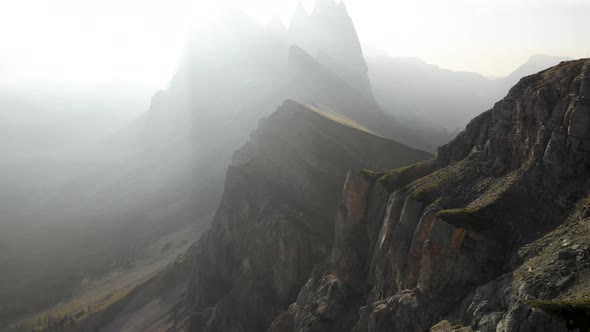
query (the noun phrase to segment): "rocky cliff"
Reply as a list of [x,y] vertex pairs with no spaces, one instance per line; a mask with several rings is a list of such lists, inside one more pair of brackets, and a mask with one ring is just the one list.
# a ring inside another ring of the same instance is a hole
[[317,105],[304,105],[288,100],[276,112],[260,121],[259,128],[253,132],[248,143],[235,153],[232,164],[227,171],[224,193],[211,228],[187,253],[192,269],[188,293],[185,300],[185,311],[188,315],[188,329],[195,331],[260,331],[266,328],[274,316],[294,301],[314,265],[326,259],[330,252],[334,236],[333,217],[338,209],[338,199],[347,170],[368,167],[382,169],[404,165],[429,158],[430,154],[410,148],[376,135],[352,121]]
[[430,329],[434,331],[566,331],[570,328],[587,329],[589,309],[586,298],[588,293],[590,214],[590,60],[570,61],[523,79],[494,107],[473,120],[455,140],[440,149],[435,159],[388,172],[352,171],[348,174],[337,216],[331,257],[314,271],[289,309],[275,318],[271,331],[426,331]]

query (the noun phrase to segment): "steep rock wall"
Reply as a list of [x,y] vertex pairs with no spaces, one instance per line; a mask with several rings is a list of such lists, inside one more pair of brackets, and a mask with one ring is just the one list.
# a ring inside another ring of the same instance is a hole
[[[318,106],[311,106],[287,101],[272,115],[260,121],[259,129],[253,132],[248,143],[234,154],[233,163],[227,171],[224,194],[210,230],[189,250],[190,264],[193,268],[185,304],[189,331],[260,331],[268,327],[273,317],[294,301],[315,265],[329,256],[334,237],[333,217],[338,210],[338,203],[343,181],[349,168],[375,167],[381,170],[430,158],[431,154],[410,148],[372,133],[350,120]],[[358,207],[353,204],[348,210],[355,211]],[[393,154],[381,154],[389,150]]]

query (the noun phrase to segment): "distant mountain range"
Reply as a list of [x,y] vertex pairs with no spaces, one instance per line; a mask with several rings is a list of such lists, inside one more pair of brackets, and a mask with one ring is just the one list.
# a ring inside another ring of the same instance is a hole
[[[433,134],[442,129],[449,131],[448,140],[452,138],[452,133],[464,127],[467,121],[483,111],[491,108],[495,102],[505,96],[510,88],[523,77],[533,74],[570,59],[566,57],[535,55],[505,78],[491,79],[477,73],[450,71],[425,62],[416,58],[402,58],[376,54],[371,51],[372,55],[366,56],[372,88],[378,103],[388,112],[393,115],[403,124],[410,128],[419,127],[430,128]],[[444,136],[439,138],[439,144],[446,143]],[[430,142],[436,144],[437,137],[431,137]]]

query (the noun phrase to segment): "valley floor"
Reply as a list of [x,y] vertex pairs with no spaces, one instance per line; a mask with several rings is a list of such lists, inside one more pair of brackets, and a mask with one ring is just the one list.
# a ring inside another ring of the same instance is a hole
[[135,262],[129,268],[119,268],[104,276],[96,279],[86,279],[81,282],[78,291],[69,299],[19,321],[2,330],[7,332],[26,331],[49,331],[60,330],[60,328],[51,327],[51,325],[75,326],[89,317],[103,311],[127,296],[131,291],[144,284],[172,265],[184,259],[184,254],[194,239],[198,237],[201,230],[191,224],[181,229],[164,236],[144,250],[144,258]]

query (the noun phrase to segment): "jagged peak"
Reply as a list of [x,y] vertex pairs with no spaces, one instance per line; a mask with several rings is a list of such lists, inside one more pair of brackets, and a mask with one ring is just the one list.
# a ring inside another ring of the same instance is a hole
[[339,5],[333,0],[316,0],[316,1],[313,13],[314,14],[322,12],[335,12],[339,7]]
[[326,16],[336,20],[351,20],[347,10],[346,6],[343,1],[337,2],[334,0],[317,0],[313,11],[310,16],[315,17],[320,17],[325,20]]
[[348,15],[348,11],[344,1],[340,1],[339,5],[338,3],[338,8],[339,8],[341,12],[347,15]]
[[290,22],[289,28],[291,28],[295,25],[305,22],[309,19],[309,15],[302,2],[298,0],[298,3],[296,7]]

